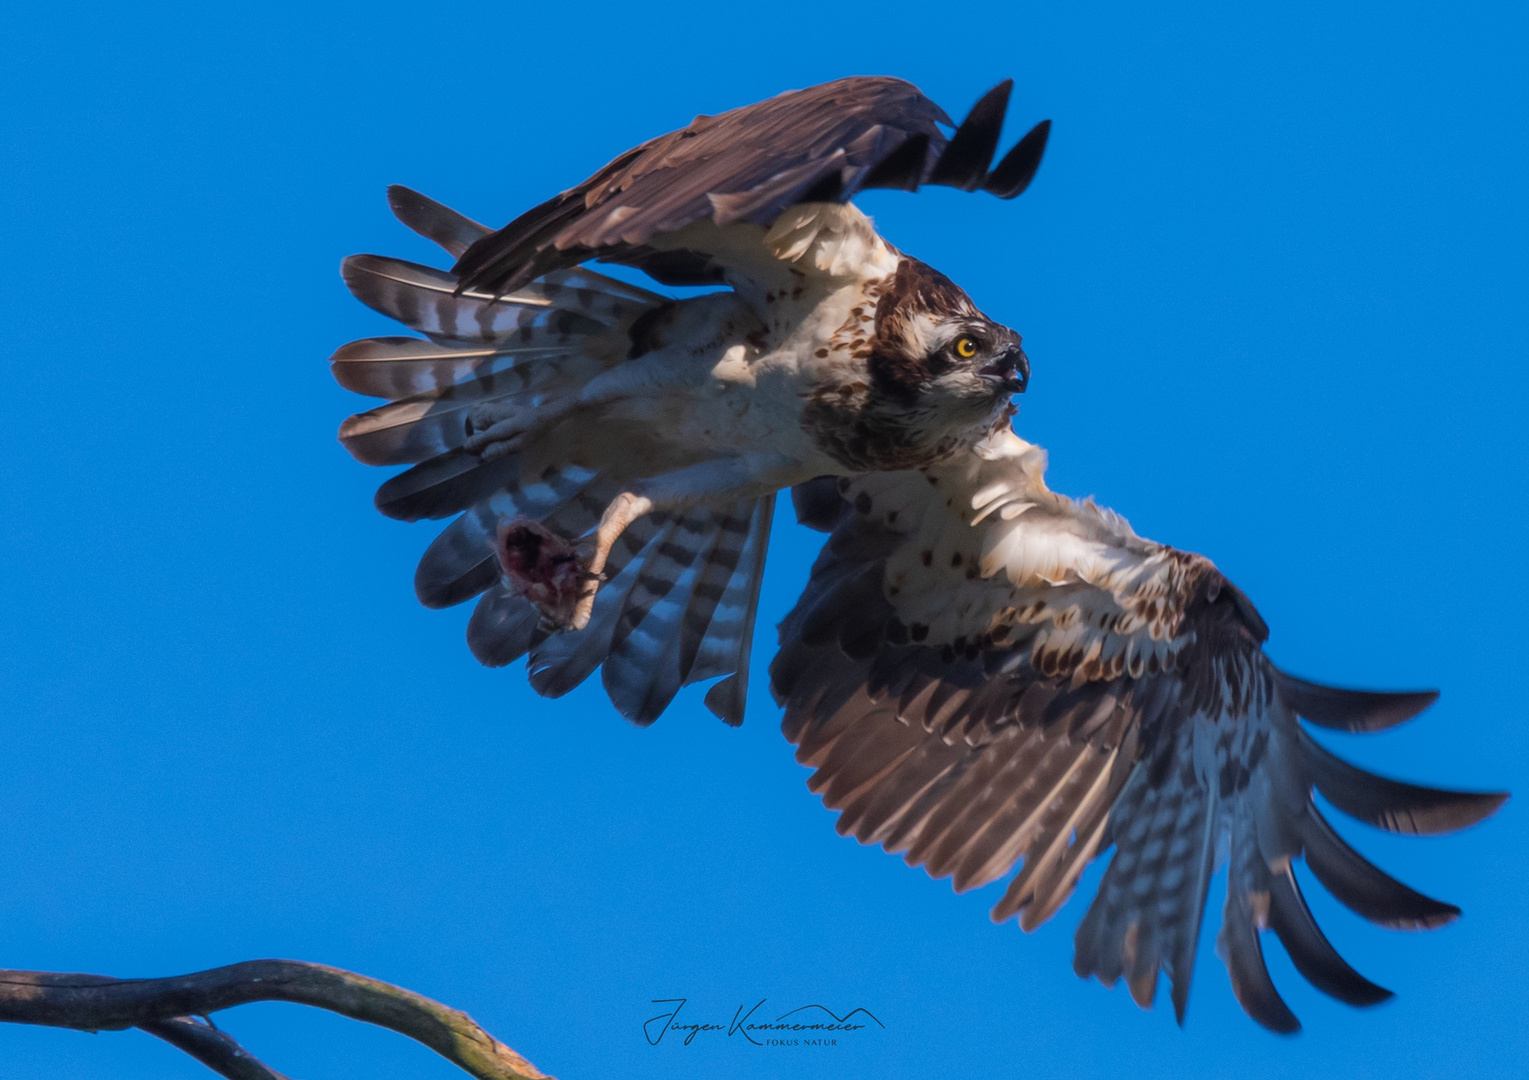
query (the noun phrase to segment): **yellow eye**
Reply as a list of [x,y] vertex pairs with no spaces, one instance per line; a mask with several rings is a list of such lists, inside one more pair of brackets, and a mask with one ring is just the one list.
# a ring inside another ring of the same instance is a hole
[[978,353],[977,343],[974,338],[968,335],[964,335],[955,340],[955,350],[957,355],[964,359],[971,359]]

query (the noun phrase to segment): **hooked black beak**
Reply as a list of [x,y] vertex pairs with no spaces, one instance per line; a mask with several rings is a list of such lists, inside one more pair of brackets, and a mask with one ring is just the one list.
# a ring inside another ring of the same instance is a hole
[[1028,358],[1020,346],[1016,344],[1009,348],[988,365],[978,371],[979,375],[992,379],[1000,384],[1007,393],[1013,394],[1023,393],[1027,386],[1030,373]]

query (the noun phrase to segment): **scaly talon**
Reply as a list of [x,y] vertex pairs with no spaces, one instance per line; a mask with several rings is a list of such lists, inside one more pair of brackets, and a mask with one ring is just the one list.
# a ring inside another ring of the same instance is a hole
[[[647,497],[631,492],[622,492],[607,507],[595,532],[593,550],[584,568],[584,573],[597,581],[604,581],[604,569],[613,545],[631,523],[651,510],[654,504]],[[571,630],[581,630],[588,625],[598,585],[583,592],[574,608],[568,625]]]

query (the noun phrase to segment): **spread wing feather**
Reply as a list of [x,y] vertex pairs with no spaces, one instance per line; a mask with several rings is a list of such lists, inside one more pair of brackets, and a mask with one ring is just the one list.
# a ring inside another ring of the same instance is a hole
[[[688,127],[654,139],[619,156],[592,177],[522,215],[495,233],[473,240],[455,266],[466,289],[509,293],[550,271],[595,258],[650,266],[655,239],[701,224],[719,227],[741,222],[768,226],[788,207],[800,202],[846,201],[865,187],[917,188],[920,183],[944,184],[971,191],[981,187],[1008,199],[1024,190],[1039,164],[1048,126],[1037,126],[991,174],[987,170],[999,138],[1012,81],[1007,80],[983,97],[948,139],[940,127],[951,122],[942,110],[908,82],[883,77],[852,77],[792,92],[714,116],[699,116]],[[465,233],[429,221],[426,227],[448,233],[454,241]],[[705,273],[691,265],[685,274]]]
[[[452,275],[403,260],[363,255],[345,259],[341,271],[354,294],[366,304],[429,336],[429,340],[401,337],[368,338],[342,346],[330,359],[337,380],[351,389],[392,399],[389,403],[348,418],[340,429],[340,440],[355,457],[368,464],[414,464],[459,450],[472,434],[474,411],[493,404],[497,420],[520,410],[529,418],[558,394],[567,394],[626,355],[629,327],[658,299],[582,269],[549,276],[499,300],[480,293],[456,294]],[[433,507],[426,517],[461,509],[461,505],[447,509]],[[405,483],[420,486],[419,476]]]
[[585,469],[549,470],[538,483],[522,486],[514,483],[455,519],[427,550],[415,578],[420,600],[432,608],[459,603],[483,592],[468,628],[469,646],[482,662],[500,667],[527,655],[531,686],[546,696],[567,694],[602,666],[604,687],[620,714],[641,725],[653,722],[683,686],[720,676],[727,677],[707,695],[708,707],[731,724],[741,723],[747,677],[747,654],[770,517],[770,499],[643,517],[627,529],[613,550],[591,620],[582,631],[553,631],[540,624],[533,605],[501,583],[494,538],[500,521],[527,517],[571,541],[592,529],[616,487],[608,480]]
[[[330,360],[337,381],[351,390],[388,399],[388,403],[346,420],[340,440],[363,463],[413,465],[382,484],[375,499],[382,513],[405,520],[456,517],[429,546],[416,570],[416,593],[426,606],[445,607],[481,596],[468,626],[468,643],[481,662],[498,666],[527,657],[532,687],[549,696],[568,692],[603,665],[605,687],[621,712],[638,723],[651,723],[684,684],[723,677],[707,696],[708,705],[731,724],[742,722],[747,676],[747,659],[773,499],[645,517],[626,530],[611,557],[590,624],[577,634],[545,626],[535,607],[504,581],[495,545],[503,521],[529,519],[572,544],[588,534],[619,487],[596,469],[534,462],[515,451],[484,457],[468,448],[476,410],[492,403],[495,424],[525,415],[528,429],[542,424],[590,378],[626,358],[633,323],[666,298],[580,267],[557,268],[501,297],[458,288],[455,275],[398,259],[355,255],[341,266],[345,281],[362,302],[428,336],[367,338],[341,347]],[[408,188],[390,188],[389,202],[402,222],[456,256],[489,230]]]
[[567,345],[593,329],[639,315],[642,306],[621,296],[566,286],[555,280],[541,279],[500,297],[472,290],[457,291],[458,279],[451,273],[401,259],[365,254],[346,257],[341,266],[342,277],[354,295],[368,306],[428,336],[449,341],[489,342],[502,345]]
[[492,230],[426,196],[402,185],[391,185],[387,193],[390,207],[399,221],[420,235],[436,243],[454,257],[459,257],[475,242]]
[[874,474],[806,485],[793,496],[809,522],[832,531],[801,600],[781,626],[781,648],[770,674],[800,761],[814,769],[809,786],[840,814],[839,831],[885,847],[964,890],[1013,874],[992,915],[1032,930],[1062,906],[1089,861],[1113,847],[1113,856],[1075,938],[1075,970],[1110,984],[1123,979],[1137,1003],[1151,1005],[1162,972],[1170,978],[1174,1011],[1183,1020],[1210,877],[1221,859],[1229,871],[1219,948],[1241,1004],[1257,1021],[1278,1032],[1299,1027],[1268,976],[1261,931],[1273,930],[1312,985],[1349,1004],[1372,1004],[1388,995],[1341,960],[1309,914],[1293,868],[1299,859],[1349,908],[1385,926],[1433,926],[1459,913],[1387,877],[1336,836],[1311,799],[1315,790],[1344,812],[1394,832],[1427,833],[1463,827],[1493,812],[1505,796],[1430,789],[1374,776],[1336,758],[1303,730],[1297,717],[1344,730],[1376,730],[1412,716],[1434,699],[1430,693],[1381,694],[1325,688],[1278,672],[1261,652],[1267,631],[1252,604],[1205,559],[1143,540],[1117,514],[1046,490],[1041,452],[1003,431],[965,460],[920,472]]
[[331,358],[332,371],[338,383],[353,392],[394,400],[450,391],[453,386],[476,379],[495,376],[547,354],[562,354],[567,350],[557,345],[500,350],[490,345],[462,343],[444,344],[413,337],[390,336],[353,341],[339,348]]
[[[749,516],[749,524],[736,564],[726,581],[703,633],[697,621],[686,620],[687,649],[698,633],[701,634],[690,675],[691,682],[724,676],[708,690],[704,702],[712,712],[734,727],[743,721],[756,610],[762,584],[765,556],[774,515],[775,497],[756,500]],[[708,576],[707,587],[714,587],[720,575],[715,573]],[[715,570],[724,568],[720,560]]]
[[[746,673],[746,657],[738,652],[737,628],[716,620],[735,577],[744,588],[757,572],[753,565],[744,565],[745,557],[762,553],[761,545],[748,543],[755,537],[757,518],[769,516],[761,501],[744,501],[724,508],[696,508],[681,516],[678,528],[640,570],[634,594],[623,609],[603,672],[605,686],[617,709],[634,722],[646,725],[657,719],[683,685],[716,674]],[[698,665],[703,642],[713,633],[719,653],[711,668]],[[740,622],[744,611],[732,610],[731,623]],[[723,717],[737,724],[741,715]]]

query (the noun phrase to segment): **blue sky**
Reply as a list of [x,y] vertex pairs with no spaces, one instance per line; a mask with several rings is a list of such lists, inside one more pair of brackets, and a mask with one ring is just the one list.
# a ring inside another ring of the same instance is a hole
[[[1344,829],[1393,874],[1465,907],[1459,924],[1426,936],[1376,930],[1320,895],[1312,903],[1344,954],[1399,998],[1359,1013],[1311,991],[1270,942],[1275,979],[1307,1030],[1282,1040],[1243,1019],[1206,938],[1185,1030],[1070,972],[1078,899],[1035,935],[987,922],[993,889],[960,896],[893,857],[837,836],[781,736],[763,679],[775,623],[804,579],[816,537],[779,523],[765,588],[748,722],[728,731],[688,692],[652,730],[628,727],[593,686],[545,703],[512,671],[481,670],[462,642],[467,609],[429,613],[412,599],[411,570],[433,529],[383,520],[370,506],[378,474],[349,460],[333,433],[357,402],[331,383],[324,360],[338,343],[389,329],[344,292],[337,262],[352,251],[433,257],[387,215],[385,185],[405,182],[496,226],[646,137],[785,89],[855,72],[902,75],[958,115],[1000,77],[1016,77],[1009,137],[1049,115],[1056,129],[1036,185],[1014,204],[942,190],[866,200],[887,236],[963,283],[987,312],[1022,330],[1035,371],[1018,430],[1051,450],[1053,487],[1114,505],[1144,534],[1210,555],[1261,607],[1277,663],[1305,676],[1353,685],[1442,688],[1442,702],[1409,727],[1339,747],[1377,770],[1464,787],[1529,787],[1524,717],[1526,290],[1525,16],[1511,5],[1286,5],[1248,15],[1214,3],[1128,12],[1098,5],[303,5],[284,7],[35,5],[9,12],[0,54],[0,309],[5,398],[0,477],[0,966],[132,975],[172,974],[265,955],[325,961],[397,982],[463,1008],[550,1073],[570,1077],[996,1076],[1505,1077],[1529,1073],[1523,917],[1529,830],[1518,802],[1470,833],[1428,841]],[[303,1077],[448,1077],[456,1073],[402,1038],[290,1005],[223,1013],[223,1024],[276,1068]],[[701,1019],[758,1000],[868,1007],[887,1026],[830,1050],[754,1048],[726,1038],[648,1046],[640,1026],[677,996]],[[0,1076],[201,1077],[201,1067],[147,1036],[0,1028]]]

